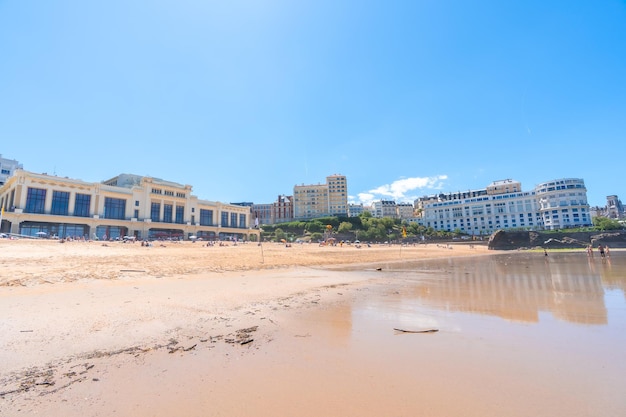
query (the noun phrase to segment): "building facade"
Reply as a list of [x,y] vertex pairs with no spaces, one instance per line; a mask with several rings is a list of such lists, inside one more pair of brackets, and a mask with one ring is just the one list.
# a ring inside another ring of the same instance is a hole
[[533,191],[521,192],[521,183],[512,180],[496,181],[484,189],[471,191],[427,196],[417,199],[415,205],[420,216],[420,224],[437,230],[456,231],[472,235],[487,235],[499,229],[537,230],[591,226],[591,219],[583,180],[570,178],[551,181],[538,185]]
[[397,218],[397,206],[395,201],[387,200],[379,200],[381,201],[376,201],[372,203],[372,207],[373,211],[372,213],[373,217],[382,218],[382,217]]
[[607,203],[606,207],[607,217],[613,219],[622,219],[624,216],[624,207],[621,201],[617,195],[607,196]]
[[0,187],[2,187],[6,182],[8,178],[14,174],[15,170],[22,169],[22,165],[18,161],[4,158],[3,159],[0,153]]
[[592,222],[587,197],[586,188],[583,180],[574,178],[567,178],[546,182],[538,185],[535,189],[536,196],[539,202],[539,212],[545,229],[552,230],[592,225]]
[[348,216],[351,217],[357,217],[362,213],[364,212],[364,208],[363,204],[349,204],[348,209]]
[[293,200],[293,196],[279,195],[274,203],[264,204],[252,204],[253,217],[258,218],[258,224],[268,224],[268,225],[293,221],[294,217]]
[[330,216],[347,217],[348,215],[348,198],[347,181],[346,176],[335,174],[326,178],[326,182],[328,187],[329,209]]
[[345,176],[336,174],[326,177],[326,184],[308,185],[298,185],[294,186],[293,201],[293,214],[294,220],[304,220],[330,216],[348,216],[348,197],[347,180]]
[[252,228],[250,207],[202,200],[191,194],[193,187],[155,178],[128,174],[122,174],[99,184],[19,170],[0,188],[0,207],[5,208],[0,230],[14,234],[33,236],[40,235],[94,239],[114,239],[132,235],[138,239],[187,239],[191,236],[210,240],[225,239],[259,240],[259,231]]
[[415,214],[414,213],[414,205],[410,203],[399,203],[396,205],[397,217],[397,218],[405,220],[405,219],[409,219],[414,218]]

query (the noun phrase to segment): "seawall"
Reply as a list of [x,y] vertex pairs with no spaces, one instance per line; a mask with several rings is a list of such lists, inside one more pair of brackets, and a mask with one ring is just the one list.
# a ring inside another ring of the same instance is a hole
[[527,249],[539,247],[546,248],[566,248],[577,249],[584,248],[590,244],[595,248],[600,244],[607,245],[611,248],[626,248],[626,231],[621,231],[569,232],[565,231],[555,232],[515,231],[510,231],[498,230],[490,236],[488,244],[488,249],[499,250],[508,250]]

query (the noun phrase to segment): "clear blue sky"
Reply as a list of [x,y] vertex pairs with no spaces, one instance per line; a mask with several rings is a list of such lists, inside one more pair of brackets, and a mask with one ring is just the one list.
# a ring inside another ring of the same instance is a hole
[[514,178],[528,191],[541,182],[568,176],[585,179],[590,205],[605,205],[607,195],[616,194],[626,201],[624,160],[626,137],[626,1],[622,0],[344,0],[198,0],[158,1],[0,0],[0,155],[20,161],[26,170],[97,182],[125,173],[148,175],[193,186],[193,193],[203,199],[231,202],[271,203],[280,194],[292,195],[293,185],[323,183],[327,174],[346,174],[351,200],[394,199],[400,203],[427,194],[483,188],[495,180]]

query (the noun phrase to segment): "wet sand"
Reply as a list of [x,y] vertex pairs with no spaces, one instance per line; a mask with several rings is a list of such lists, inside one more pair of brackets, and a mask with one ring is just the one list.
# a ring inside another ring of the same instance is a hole
[[[595,272],[573,278],[585,281],[585,291],[571,291],[567,285],[548,291],[504,291],[470,283],[485,275],[496,278],[510,267],[492,260],[484,247],[378,247],[369,248],[266,245],[239,245],[235,247],[203,247],[199,242],[150,247],[113,243],[1,242],[0,272],[0,348],[0,415],[94,416],[249,415],[467,416],[526,415],[611,416],[625,409],[624,355],[610,346],[623,341],[610,323],[607,307],[599,306],[603,284],[592,278],[607,267],[594,259]],[[571,276],[551,253],[548,268],[553,286]],[[613,254],[611,278],[623,294],[623,259]],[[552,316],[584,317],[551,327],[538,316],[553,307]],[[582,325],[594,340],[569,353],[565,347],[576,343]],[[435,333],[398,333],[395,328],[440,330]],[[547,286],[545,279],[527,281],[528,288]],[[416,264],[406,262],[434,258],[442,260]],[[528,262],[516,270],[522,276]],[[581,302],[562,302],[574,296]]]

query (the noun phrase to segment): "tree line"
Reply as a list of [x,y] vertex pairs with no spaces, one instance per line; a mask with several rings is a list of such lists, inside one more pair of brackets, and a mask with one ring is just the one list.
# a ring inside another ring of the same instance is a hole
[[[365,242],[403,241],[416,242],[424,240],[447,240],[462,237],[472,237],[458,229],[452,231],[436,230],[432,227],[428,227],[404,220],[386,217],[380,218],[373,217],[368,211],[354,217],[340,217],[334,216],[318,218],[305,221],[295,221],[262,226],[261,238],[266,241],[288,241],[292,242],[298,239],[304,239],[316,242],[324,239],[330,235],[338,240],[351,241],[359,240]],[[598,216],[593,219],[593,227],[584,229],[602,231],[624,229],[624,225],[617,220]],[[477,237],[488,237],[483,235]]]

